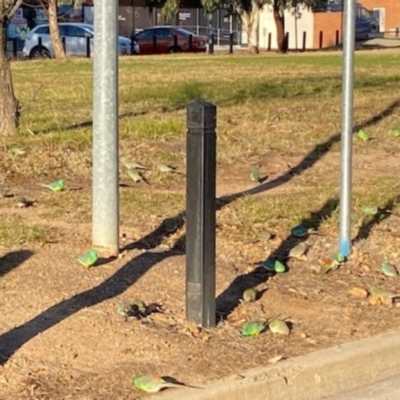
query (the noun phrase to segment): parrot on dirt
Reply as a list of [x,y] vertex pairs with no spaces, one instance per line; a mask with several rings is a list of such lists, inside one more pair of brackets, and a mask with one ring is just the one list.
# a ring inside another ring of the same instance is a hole
[[128,161],[124,159],[122,161],[126,168],[129,169],[139,169],[146,170],[151,169],[147,167],[140,164],[135,161]]
[[164,377],[159,377],[151,375],[141,375],[143,376],[138,376],[133,379],[133,385],[138,389],[144,391],[148,393],[155,393],[165,388],[174,387],[194,387],[179,383],[170,382],[163,378]]
[[366,141],[370,140],[370,136],[363,130],[362,129],[357,132],[357,136],[360,140],[365,142]]
[[40,186],[47,188],[55,192],[59,192],[64,190],[65,188],[65,182],[62,178],[58,180],[48,184],[41,184]]
[[400,137],[400,129],[390,129],[389,132],[389,134],[393,137]]
[[399,275],[398,271],[395,266],[388,262],[389,261],[384,261],[381,265],[380,270],[385,276],[392,277],[399,277]]
[[261,183],[261,177],[260,172],[258,168],[252,168],[252,170],[250,172],[250,180],[256,182]]
[[289,335],[290,331],[290,330],[286,322],[280,319],[274,319],[269,322],[268,327],[272,333],[278,334]]
[[285,265],[280,262],[279,260],[273,259],[269,259],[260,265],[268,272],[282,273],[286,271],[286,269]]
[[258,293],[257,289],[255,288],[247,288],[243,293],[242,298],[242,302],[252,302],[256,301]]
[[267,324],[265,320],[257,320],[251,321],[249,322],[244,325],[241,332],[243,336],[257,336],[265,330]]
[[142,174],[141,174],[134,168],[130,168],[127,170],[128,174],[134,182],[134,183],[143,182],[144,182],[149,185],[149,182],[144,178]]
[[85,267],[88,268],[94,265],[98,259],[98,254],[96,250],[92,249],[86,253],[82,255],[78,256],[75,256],[75,259],[81,264]]
[[289,254],[288,253],[289,258],[298,258],[302,256],[306,253],[308,247],[306,243],[304,242],[300,242],[292,248],[290,249]]

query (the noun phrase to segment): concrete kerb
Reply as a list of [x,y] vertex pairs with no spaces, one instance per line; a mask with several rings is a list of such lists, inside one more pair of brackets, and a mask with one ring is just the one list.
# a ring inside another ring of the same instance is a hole
[[241,374],[244,378],[230,377],[216,381],[204,386],[200,389],[169,389],[160,394],[147,398],[151,400],[161,399],[166,400],[266,400],[270,399],[279,400],[318,400],[382,380],[391,378],[400,373],[400,332],[395,332],[344,344],[282,361],[274,365],[251,369]]

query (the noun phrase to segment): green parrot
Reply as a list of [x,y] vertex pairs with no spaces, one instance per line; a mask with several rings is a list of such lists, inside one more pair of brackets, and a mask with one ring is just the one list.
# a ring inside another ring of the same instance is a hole
[[376,215],[379,211],[379,208],[377,206],[369,205],[365,205],[361,207],[361,211],[366,214],[372,216]]
[[292,248],[290,249],[289,254],[288,253],[289,258],[298,258],[304,255],[306,252],[308,248],[308,245],[304,242],[300,242]]
[[19,156],[22,155],[26,154],[26,151],[23,149],[19,147],[15,146],[14,146],[10,149],[10,153],[13,155]]
[[286,269],[285,265],[278,260],[274,259],[268,259],[263,263],[261,265],[262,267],[269,272],[282,273],[283,273],[287,270]]
[[151,169],[147,167],[137,163],[138,162],[131,160],[133,161],[128,161],[124,159],[122,159],[123,164],[124,164],[127,169],[139,169],[146,170]]
[[370,140],[370,136],[363,130],[362,129],[357,132],[357,137],[362,141],[366,141]]
[[390,129],[389,132],[389,134],[393,137],[400,137],[400,129]]
[[47,188],[55,192],[59,192],[64,190],[65,188],[65,182],[62,178],[58,180],[48,184],[41,184],[40,186]]
[[259,320],[250,321],[244,325],[241,332],[243,336],[257,336],[265,330],[266,326],[266,320],[259,319]]
[[272,333],[277,334],[289,335],[290,331],[290,330],[286,322],[280,319],[274,319],[270,321],[268,325],[269,328]]
[[250,180],[256,182],[261,183],[261,177],[259,169],[254,167],[250,172]]
[[98,259],[98,254],[96,250],[92,249],[91,250],[84,254],[79,256],[76,256],[75,258],[79,263],[88,268],[94,265]]
[[127,173],[128,171],[128,174],[134,182],[135,183],[141,182],[145,182],[146,184],[150,185],[148,181],[144,178],[142,174],[134,168],[128,168]]
[[248,288],[243,292],[242,299],[243,302],[252,302],[256,301],[258,293],[257,289],[255,288]]
[[186,385],[178,383],[170,382],[165,379],[161,377],[150,375],[144,375],[140,376],[136,376],[133,380],[133,385],[138,389],[144,391],[148,393],[155,393],[165,388],[172,387],[194,387],[192,386]]
[[385,276],[392,277],[399,277],[399,273],[395,266],[388,262],[389,261],[385,261],[381,264],[380,269],[380,270]]

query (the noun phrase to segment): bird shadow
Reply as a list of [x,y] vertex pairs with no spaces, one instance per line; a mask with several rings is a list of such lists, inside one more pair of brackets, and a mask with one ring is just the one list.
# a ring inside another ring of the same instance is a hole
[[17,251],[9,252],[0,258],[0,277],[5,275],[15,268],[22,264],[34,254],[31,250],[19,250]]
[[116,260],[119,257],[114,256],[111,256],[107,257],[99,257],[96,262],[96,263],[92,266],[96,268],[101,266],[104,265],[108,264]]
[[367,239],[371,233],[373,227],[379,224],[384,220],[388,218],[393,215],[392,211],[396,205],[400,202],[400,195],[398,195],[387,201],[385,205],[381,208],[378,208],[378,212],[370,218],[364,218],[356,236],[352,241],[352,245],[359,241]]

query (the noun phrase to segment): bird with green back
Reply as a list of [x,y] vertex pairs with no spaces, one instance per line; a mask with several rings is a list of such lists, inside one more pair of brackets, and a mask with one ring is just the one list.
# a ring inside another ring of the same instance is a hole
[[280,319],[276,318],[274,319],[273,319],[268,323],[268,327],[272,333],[277,334],[289,335],[290,331],[290,329],[286,322]]
[[360,129],[357,133],[357,135],[358,139],[364,142],[369,140],[371,139],[369,135],[362,129]]
[[133,168],[129,168],[128,167],[127,172],[130,177],[134,182],[134,183],[143,182],[144,182],[149,185],[149,182],[144,177],[137,169]]
[[143,375],[134,377],[133,381],[133,385],[138,389],[148,393],[155,393],[160,391],[165,388],[180,387],[180,388],[184,387],[188,387],[195,388],[192,386],[186,385],[181,383],[177,383],[171,382],[162,377],[150,375]]
[[65,188],[65,181],[62,179],[58,179],[60,180],[57,180],[48,184],[41,184],[40,186],[47,188],[55,192],[59,192],[64,190]]
[[242,328],[241,334],[244,336],[257,336],[265,330],[267,325],[267,321],[263,319],[257,319],[259,320],[254,320],[249,322],[245,324]]
[[98,259],[98,254],[96,250],[92,249],[86,253],[82,255],[79,256],[75,256],[75,259],[82,265],[87,268],[88,268],[94,265]]
[[261,264],[262,269],[263,268],[269,272],[282,273],[286,272],[286,268],[284,264],[278,260],[276,259],[270,258]]
[[398,278],[399,277],[399,273],[397,269],[394,265],[387,261],[385,261],[381,264],[380,269],[380,270],[385,276],[390,277],[394,277]]
[[255,288],[249,288],[243,291],[242,300],[243,303],[252,302],[256,301],[258,293],[258,290]]
[[400,129],[390,129],[389,132],[390,136],[398,138],[396,137],[400,137]]
[[289,258],[299,258],[305,254],[308,248],[308,246],[306,242],[301,242],[297,244],[292,248],[291,248],[288,254]]
[[255,167],[251,169],[250,174],[250,179],[251,181],[261,183],[261,176],[260,172],[258,168]]
[[151,168],[149,168],[145,166],[140,164],[133,160],[130,160],[122,159],[123,164],[124,164],[127,169],[132,169],[130,168],[137,169],[147,170]]

